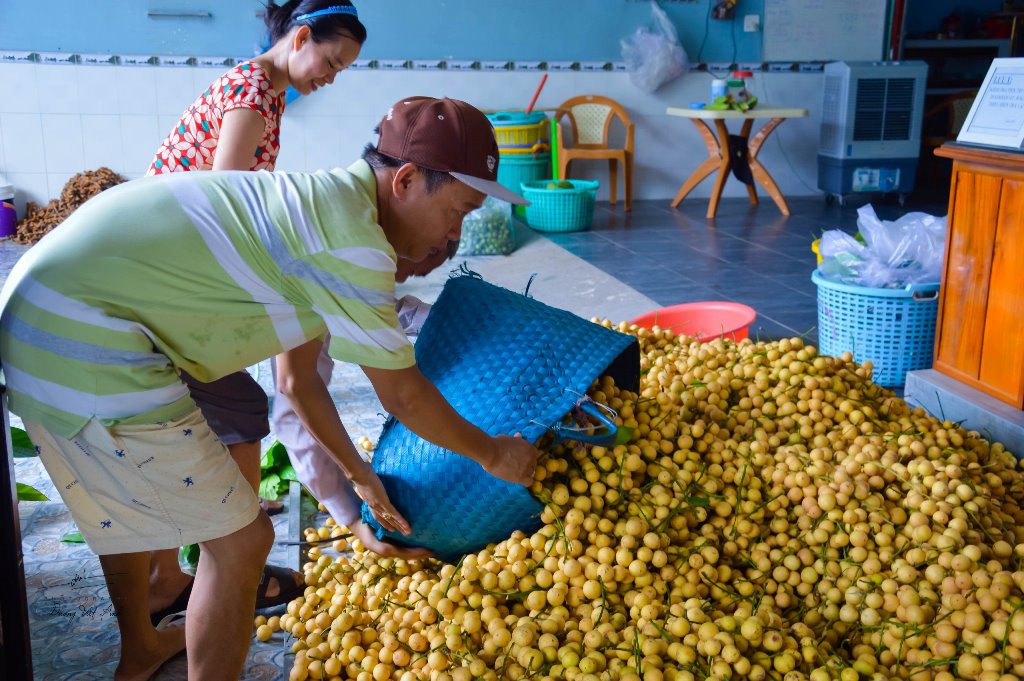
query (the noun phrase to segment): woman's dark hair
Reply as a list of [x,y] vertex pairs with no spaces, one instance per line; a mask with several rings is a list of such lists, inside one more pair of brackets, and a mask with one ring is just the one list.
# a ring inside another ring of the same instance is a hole
[[[363,150],[362,157],[375,171],[385,168],[399,168],[406,162],[379,152],[373,143],[368,143]],[[425,177],[427,193],[432,193],[447,184],[457,181],[455,177],[446,172],[425,168],[417,164]]]
[[361,45],[365,42],[367,35],[366,29],[357,16],[343,13],[330,13],[306,18],[302,17],[319,11],[341,6],[352,7],[350,0],[289,0],[280,5],[271,0],[266,4],[265,21],[269,35],[271,46],[286,35],[294,26],[307,25],[311,30],[312,41],[318,43],[331,41],[339,35],[349,35]]

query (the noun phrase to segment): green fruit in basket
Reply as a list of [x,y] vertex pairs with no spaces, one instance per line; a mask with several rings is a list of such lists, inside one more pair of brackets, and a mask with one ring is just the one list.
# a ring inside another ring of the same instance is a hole
[[569,181],[563,180],[556,182],[551,182],[547,183],[546,188],[548,190],[569,189],[573,189],[574,185]]

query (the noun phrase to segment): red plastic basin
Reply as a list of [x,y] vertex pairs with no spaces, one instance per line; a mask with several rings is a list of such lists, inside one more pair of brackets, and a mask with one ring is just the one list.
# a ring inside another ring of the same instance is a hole
[[651,328],[656,325],[663,329],[669,329],[677,335],[685,335],[704,341],[714,340],[719,337],[737,341],[747,338],[750,325],[756,320],[756,313],[754,309],[744,304],[724,301],[709,301],[680,304],[657,309],[634,318],[632,323],[645,328]]

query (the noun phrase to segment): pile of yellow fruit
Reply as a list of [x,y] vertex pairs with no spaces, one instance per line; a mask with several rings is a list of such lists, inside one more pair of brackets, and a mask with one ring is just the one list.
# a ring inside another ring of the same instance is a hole
[[258,618],[256,636],[265,641],[279,629],[294,637],[291,680],[348,678],[362,680],[467,679],[705,679],[999,681],[1024,678],[1024,479],[1017,461],[1003,446],[929,416],[870,381],[872,366],[819,355],[799,339],[764,342],[698,341],[662,330],[615,326],[640,338],[643,373],[639,395],[620,389],[605,377],[589,393],[616,410],[629,441],[612,447],[554,444],[543,456],[531,491],[546,504],[540,530],[529,536],[518,533],[453,565],[381,558],[342,538],[346,530],[331,523],[309,531],[308,538],[334,538],[335,558],[314,547],[304,568],[308,589],[280,617]]

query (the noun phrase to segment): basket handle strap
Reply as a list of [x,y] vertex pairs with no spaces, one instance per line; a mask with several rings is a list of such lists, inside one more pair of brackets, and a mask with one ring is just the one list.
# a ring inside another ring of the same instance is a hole
[[553,434],[560,438],[565,438],[593,444],[606,446],[614,443],[618,434],[618,427],[615,422],[616,412],[608,406],[596,402],[586,397],[576,404],[576,408],[597,420],[604,428],[601,432],[589,433],[582,428],[558,424],[549,427]]
[[908,284],[904,289],[910,293],[915,301],[931,301],[937,299],[939,292],[939,288],[933,284]]

